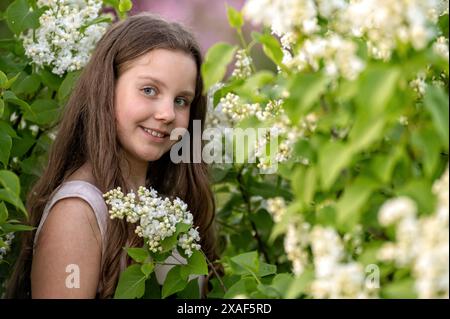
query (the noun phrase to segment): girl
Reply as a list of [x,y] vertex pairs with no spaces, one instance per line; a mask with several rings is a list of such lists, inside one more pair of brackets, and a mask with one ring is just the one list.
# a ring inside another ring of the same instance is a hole
[[[108,213],[102,194],[111,189],[120,186],[124,192],[136,191],[140,185],[151,186],[162,194],[178,196],[185,201],[194,217],[194,224],[199,227],[202,248],[211,261],[216,259],[213,219],[215,206],[210,186],[207,166],[203,163],[172,163],[169,155],[171,147],[176,141],[170,139],[169,134],[176,128],[186,128],[192,137],[192,124],[194,119],[201,120],[203,130],[206,108],[200,71],[201,61],[200,49],[193,36],[183,27],[149,14],[138,14],[113,25],[100,40],[88,64],[83,71],[69,100],[58,128],[58,133],[49,154],[48,166],[29,194],[26,205],[31,216],[31,224],[37,228],[25,237],[20,255],[9,282],[6,296],[10,298],[109,298],[113,296],[120,274],[131,261],[124,250],[125,246],[141,246],[143,241],[134,234],[134,228],[122,220],[108,218]],[[68,286],[66,280],[75,267],[79,272],[79,287]],[[158,280],[161,284],[168,269],[155,269]]]

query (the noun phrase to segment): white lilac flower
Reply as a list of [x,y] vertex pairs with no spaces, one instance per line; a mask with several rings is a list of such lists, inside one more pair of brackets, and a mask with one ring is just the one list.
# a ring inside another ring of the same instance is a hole
[[254,104],[244,103],[238,95],[231,93],[227,93],[227,95],[221,98],[220,101],[221,107],[221,111],[229,117],[232,122],[237,122],[241,120],[250,116],[254,115],[261,109],[259,104],[257,103]]
[[274,221],[276,222],[280,222],[286,211],[286,204],[284,198],[280,197],[274,197],[276,198],[271,198],[267,200],[267,208],[268,212],[272,215]]
[[309,231],[310,225],[306,223],[291,223],[288,227],[284,241],[284,248],[288,259],[292,264],[292,271],[296,276],[300,276],[304,272],[305,268],[308,263],[308,254],[306,249],[309,243],[308,233]]
[[433,45],[433,49],[435,53],[443,58],[443,59],[448,60],[449,58],[449,46],[448,39],[443,36],[441,36],[437,38],[435,43]]
[[386,243],[381,248],[378,253],[378,259],[385,261],[392,261],[399,267],[410,267],[415,283],[415,289],[419,298],[449,298],[449,172],[448,167],[440,179],[433,184],[433,191],[437,198],[437,204],[434,214],[420,217],[413,213],[417,209],[408,201],[402,200],[388,204],[379,213],[379,218],[384,220],[383,224],[395,224],[395,241]]
[[200,238],[197,228],[193,228],[193,216],[188,210],[187,204],[177,197],[172,201],[168,198],[163,198],[158,195],[157,191],[151,188],[149,189],[141,186],[138,190],[137,195],[133,192],[124,195],[119,187],[108,192],[103,195],[106,199],[106,203],[110,206],[109,214],[111,219],[117,218],[121,219],[125,218],[129,222],[138,224],[135,231],[139,236],[145,239],[150,251],[156,253],[163,250],[161,243],[163,240],[172,236],[177,232],[177,226],[180,224],[186,224],[190,228],[185,232],[181,232],[178,241],[178,246],[182,248],[187,256],[190,257],[194,250],[200,250],[201,248],[199,244]]
[[11,233],[6,233],[3,239],[1,235],[0,237],[0,241],[4,242],[3,243],[3,244],[0,248],[0,263],[4,258],[5,256],[11,249],[12,242],[15,237],[14,233],[10,232]]
[[325,276],[318,276],[312,283],[310,289],[311,295],[315,298],[322,299],[326,298],[335,299],[352,298],[350,299],[359,298],[369,298],[370,296],[364,287],[365,281],[365,275],[364,270],[361,264],[354,262],[343,264],[334,264],[332,272]]
[[417,207],[414,201],[407,197],[397,197],[399,198],[392,199],[385,202],[380,209],[379,216],[380,225],[387,226],[391,225],[408,218],[414,218],[417,212]]
[[355,79],[364,68],[364,64],[357,54],[357,46],[353,41],[346,39],[337,34],[332,34],[325,37],[314,37],[307,39],[297,53],[291,57],[285,59],[286,66],[296,68],[299,72],[310,68],[315,71],[319,70],[323,63],[326,74],[333,78],[340,76],[351,80]]
[[347,7],[348,5],[347,1],[343,0],[316,0],[317,5],[319,14],[323,17],[328,19],[338,12],[339,12]]
[[56,1],[48,0],[41,0],[37,2],[38,7],[46,6],[50,7],[39,17],[40,26],[35,30],[30,30],[22,36],[25,53],[38,67],[49,66],[53,73],[62,76],[65,72],[69,72],[79,70],[86,65],[90,57],[91,52],[100,38],[106,30],[107,23],[88,24],[99,17],[99,13],[102,6],[102,1],[98,0],[60,0]]
[[419,72],[417,75],[417,77],[411,81],[410,82],[409,84],[412,89],[416,92],[419,97],[422,97],[425,93],[427,85],[426,81],[425,83],[426,76],[424,72]]
[[441,13],[438,0],[400,0],[396,1],[386,0],[355,0],[350,3],[345,10],[340,13],[339,26],[339,31],[343,33],[348,32],[358,37],[362,36],[366,37],[369,50],[372,56],[378,59],[388,60],[399,43],[410,44],[417,50],[423,49],[436,34],[436,30],[432,24]]
[[40,129],[38,125],[30,125],[29,128],[32,133],[34,136],[37,135],[37,134],[39,130]]
[[19,117],[17,113],[15,112],[13,112],[10,117],[10,122],[15,122]]
[[304,272],[305,268],[309,263],[310,255],[314,265],[314,279],[306,290],[315,298],[369,298],[376,297],[376,290],[366,286],[365,279],[365,273],[363,267],[360,263],[353,261],[344,262],[346,255],[344,246],[341,238],[333,228],[316,225],[312,229],[308,223],[289,223],[285,238],[284,245],[288,260],[292,263],[293,272],[296,276],[300,276]]
[[317,10],[313,0],[248,0],[243,9],[244,16],[249,19],[254,23],[258,24],[262,23],[271,26],[273,33],[279,36],[282,36],[289,32],[298,32],[309,35],[315,32],[319,29],[317,17]]
[[246,51],[241,49],[237,51],[236,56],[236,60],[235,64],[234,69],[231,76],[238,78],[246,78],[250,76],[252,72],[251,66],[252,60],[252,58],[248,55]]

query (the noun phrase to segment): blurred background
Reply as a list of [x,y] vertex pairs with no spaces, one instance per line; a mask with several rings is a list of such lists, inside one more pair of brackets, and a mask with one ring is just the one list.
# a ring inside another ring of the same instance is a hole
[[[226,3],[240,11],[245,1],[243,0],[149,0],[133,0],[133,8],[130,15],[145,11],[158,14],[171,21],[176,21],[181,23],[190,28],[192,32],[196,35],[204,53],[212,45],[216,42],[221,41],[238,44],[238,38],[228,24],[226,12]],[[248,35],[250,30],[248,24],[244,31]]]
[[[231,6],[238,10],[241,10],[246,0],[132,0],[133,8],[128,15],[133,15],[143,11],[155,13],[171,21],[179,22],[188,27],[195,35],[200,44],[203,55],[215,43],[220,41],[232,44],[239,44],[239,40],[235,31],[229,26],[226,11],[226,5]],[[259,46],[255,46],[252,50],[252,57],[257,68],[264,68],[275,69],[273,64],[266,58]],[[243,35],[247,42],[251,41],[251,32],[260,28],[247,22],[243,26]],[[4,21],[0,21],[0,38],[13,37]],[[0,12],[5,12],[12,0],[0,0]],[[230,64],[229,71],[233,65]]]

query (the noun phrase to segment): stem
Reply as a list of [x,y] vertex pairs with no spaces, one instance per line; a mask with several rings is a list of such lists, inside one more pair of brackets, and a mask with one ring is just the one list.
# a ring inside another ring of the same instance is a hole
[[[266,261],[266,262],[270,263],[270,260],[267,252],[264,246],[264,244],[257,230],[255,223],[247,216],[247,218],[251,225],[253,232],[254,230],[254,235],[253,235],[256,240],[258,244],[259,249],[263,255]],[[243,186],[242,179],[242,173],[244,166],[242,166],[242,167],[239,171],[237,178],[239,186],[239,189],[242,195],[243,199],[247,206],[247,213],[251,213],[251,204],[250,199],[246,191]]]
[[224,291],[225,292],[227,292],[227,289],[216,270],[214,266],[203,251],[204,250],[200,250],[203,255],[205,258],[208,264],[211,268],[217,278],[219,282],[219,283]]
[[251,46],[255,45],[253,40],[248,46],[243,35],[241,28],[240,27],[237,31],[238,36],[241,43],[241,45],[246,52],[246,53],[249,57],[252,70],[255,74],[256,70],[256,68],[254,64],[253,59],[251,59],[250,52]]

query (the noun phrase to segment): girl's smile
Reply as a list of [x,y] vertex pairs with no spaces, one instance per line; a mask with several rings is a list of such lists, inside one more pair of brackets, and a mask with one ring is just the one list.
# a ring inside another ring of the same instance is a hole
[[176,128],[188,129],[190,113],[190,105],[196,89],[197,70],[195,61],[189,54],[179,51],[164,49],[154,49],[126,64],[119,71],[119,76],[117,80],[115,93],[115,108],[118,139],[127,156],[132,160],[146,165],[150,161],[157,160],[168,151],[178,141],[169,139],[171,131]]

